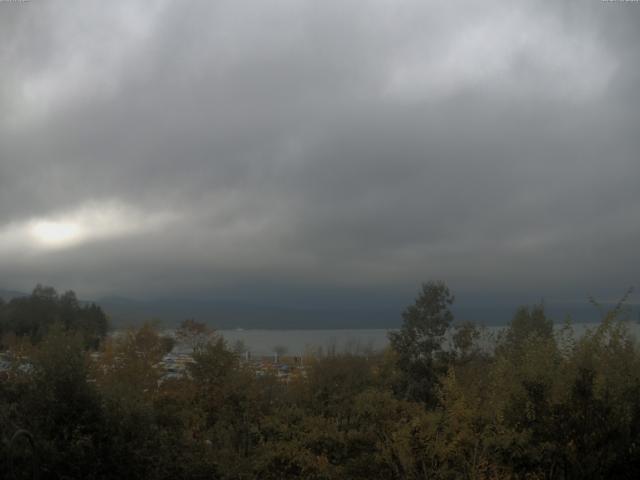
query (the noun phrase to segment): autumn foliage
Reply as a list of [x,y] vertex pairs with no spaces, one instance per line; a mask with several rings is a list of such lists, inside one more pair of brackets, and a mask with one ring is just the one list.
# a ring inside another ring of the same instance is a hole
[[9,434],[18,427],[30,430],[36,440],[42,478],[79,479],[427,479],[562,479],[637,478],[640,473],[640,350],[620,307],[603,317],[602,322],[578,336],[570,322],[555,328],[541,306],[519,308],[509,326],[494,336],[470,323],[456,322],[449,308],[455,299],[443,283],[424,284],[415,303],[404,311],[402,328],[390,336],[391,348],[376,354],[335,353],[314,357],[305,375],[285,383],[273,375],[258,376],[216,333],[192,320],[184,323],[179,334],[195,348],[188,376],[166,379],[158,363],[172,346],[151,324],[113,337],[102,337],[97,351],[88,344],[83,329],[53,321],[45,333],[29,337],[26,368],[18,368],[0,382],[0,474],[7,474]]

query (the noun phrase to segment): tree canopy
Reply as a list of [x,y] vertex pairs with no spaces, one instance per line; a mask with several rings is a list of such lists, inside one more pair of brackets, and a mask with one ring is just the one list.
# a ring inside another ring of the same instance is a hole
[[[6,302],[0,310],[6,316],[9,307],[42,315],[21,333],[22,341],[7,345],[4,355],[14,363],[0,376],[0,478],[9,478],[9,459],[17,455],[7,444],[14,431],[25,428],[34,435],[42,478],[53,479],[255,479],[487,479],[633,479],[640,473],[640,347],[629,324],[614,312],[578,337],[570,322],[556,329],[541,306],[519,308],[501,335],[493,336],[469,322],[453,323],[453,295],[442,282],[423,284],[416,301],[404,311],[402,328],[390,336],[391,345],[385,351],[363,355],[333,351],[307,358],[303,375],[284,380],[274,372],[262,375],[219,335],[193,319],[182,324],[179,331],[194,349],[185,375],[167,378],[162,363],[173,346],[150,324],[101,339],[97,350],[87,342],[84,309],[72,294],[59,296],[54,290],[39,287],[29,299]],[[23,469],[12,474],[29,474],[29,450],[21,452]]]
[[80,332],[86,344],[96,348],[100,340],[107,334],[109,327],[109,321],[103,310],[97,305],[93,303],[81,304],[77,298],[75,292],[70,290],[60,295],[53,287],[37,285],[30,295],[22,297],[14,297],[8,303],[0,302],[0,332],[5,342],[12,336],[29,338],[32,342],[37,342],[44,338],[53,325],[59,324],[66,330]]

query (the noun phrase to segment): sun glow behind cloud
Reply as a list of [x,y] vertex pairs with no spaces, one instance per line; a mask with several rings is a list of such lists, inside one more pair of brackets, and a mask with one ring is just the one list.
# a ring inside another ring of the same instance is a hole
[[34,240],[44,246],[51,247],[62,247],[73,244],[81,240],[83,236],[83,230],[77,223],[53,221],[35,221],[30,228],[30,232]]
[[91,242],[158,231],[168,224],[175,216],[165,212],[145,212],[132,206],[115,201],[89,203],[77,209],[48,216],[35,218],[5,226],[0,232],[0,256],[17,250],[46,251],[65,249]]

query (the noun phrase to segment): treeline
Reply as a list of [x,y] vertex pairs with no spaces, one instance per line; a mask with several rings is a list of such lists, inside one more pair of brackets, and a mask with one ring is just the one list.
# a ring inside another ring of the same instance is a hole
[[107,317],[101,308],[93,303],[81,305],[73,291],[68,291],[60,295],[54,288],[37,285],[30,295],[22,297],[16,297],[7,302],[0,298],[0,336],[7,347],[16,339],[28,338],[32,343],[37,343],[47,335],[52,326],[58,324],[65,330],[81,333],[88,347],[97,348],[100,341],[107,333],[109,326]]
[[416,301],[403,312],[403,328],[390,336],[391,347],[377,355],[330,355],[313,359],[305,376],[284,384],[272,375],[259,377],[217,336],[195,322],[186,322],[180,334],[196,348],[189,376],[162,381],[158,363],[172,345],[149,325],[102,341],[98,353],[87,350],[84,334],[55,321],[45,334],[21,349],[31,368],[16,368],[0,382],[0,475],[7,474],[9,434],[19,428],[27,428],[35,437],[43,478],[76,479],[451,479],[570,479],[637,478],[640,473],[640,352],[619,306],[604,316],[601,324],[577,338],[569,323],[556,330],[541,306],[519,309],[508,327],[494,339],[473,324],[455,323],[450,308],[454,298],[443,283],[425,283]]

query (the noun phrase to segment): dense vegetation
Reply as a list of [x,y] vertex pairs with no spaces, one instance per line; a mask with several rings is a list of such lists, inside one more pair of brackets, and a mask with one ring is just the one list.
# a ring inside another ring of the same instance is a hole
[[[390,336],[391,348],[376,355],[334,354],[314,358],[305,377],[284,384],[273,376],[259,377],[218,337],[196,322],[186,322],[179,333],[196,347],[189,377],[161,381],[157,363],[172,346],[150,324],[114,338],[104,338],[105,324],[97,306],[80,307],[72,294],[61,295],[39,286],[31,297],[12,301],[0,308],[6,345],[17,362],[0,382],[0,476],[6,473],[8,437],[18,428],[30,429],[35,438],[44,478],[84,479],[137,478],[160,479],[460,479],[562,479],[637,478],[640,473],[640,351],[619,307],[608,313],[597,327],[577,337],[569,323],[556,330],[541,306],[519,309],[505,331],[493,339],[472,324],[455,323],[449,307],[455,298],[442,283],[426,283],[414,304],[405,309],[402,328]],[[102,340],[98,346],[92,340],[97,334]]]
[[100,307],[94,304],[81,305],[73,291],[68,291],[60,296],[54,288],[37,285],[30,296],[12,298],[7,304],[0,297],[0,333],[4,344],[12,344],[16,338],[27,337],[33,343],[37,343],[45,337],[54,325],[58,325],[68,331],[73,331],[81,334],[87,347],[97,348],[100,340],[106,335],[108,328],[108,319]]

